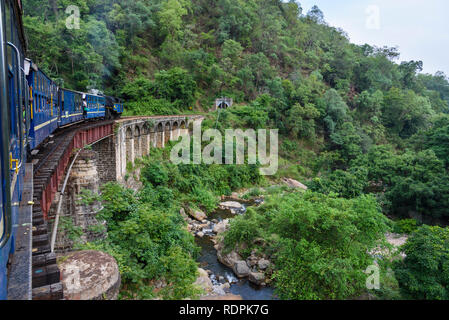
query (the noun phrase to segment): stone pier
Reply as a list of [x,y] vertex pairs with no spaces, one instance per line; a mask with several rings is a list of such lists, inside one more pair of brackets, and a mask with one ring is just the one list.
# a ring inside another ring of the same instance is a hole
[[[99,194],[100,184],[99,171],[97,165],[97,160],[98,156],[96,152],[91,150],[82,150],[79,154],[73,166],[65,192],[62,198],[62,205],[60,215],[60,225],[55,248],[57,252],[65,252],[70,251],[73,246],[75,240],[86,242],[97,240],[105,236],[105,230],[103,221],[97,221],[96,216],[101,209],[99,202],[94,197]],[[79,239],[75,239],[77,231],[83,231]],[[52,206],[52,211],[56,211],[57,205]]]

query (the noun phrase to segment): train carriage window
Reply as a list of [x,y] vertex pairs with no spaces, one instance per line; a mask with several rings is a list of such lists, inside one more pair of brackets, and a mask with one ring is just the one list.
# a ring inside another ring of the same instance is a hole
[[[8,86],[9,90],[8,101],[8,105],[10,109],[9,116],[10,114],[9,129],[12,135],[11,138],[14,139],[14,136],[19,132],[18,111],[18,107],[19,103],[18,99],[17,92],[19,86],[18,77],[16,69],[16,52],[9,46],[6,47],[7,59],[7,66],[9,70],[7,72],[9,77]],[[14,21],[13,12],[10,7],[6,2],[5,11],[6,39],[8,42],[17,43],[17,41],[14,41]]]

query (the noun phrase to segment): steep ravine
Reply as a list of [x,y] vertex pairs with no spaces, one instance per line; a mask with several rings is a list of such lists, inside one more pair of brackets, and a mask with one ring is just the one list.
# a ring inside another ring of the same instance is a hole
[[197,261],[200,263],[200,268],[206,270],[212,287],[209,293],[210,296],[224,296],[229,293],[236,296],[240,296],[245,300],[271,300],[276,299],[273,288],[266,285],[260,286],[249,281],[247,277],[240,279],[235,275],[233,269],[221,263],[218,258],[217,254],[215,237],[217,236],[217,232],[221,233],[228,220],[233,218],[237,214],[245,214],[247,205],[256,205],[260,204],[261,200],[256,200],[250,202],[240,203],[241,207],[234,210],[229,210],[218,209],[201,222],[195,219],[187,218],[189,225],[189,229],[195,236],[195,240],[197,244],[201,249],[201,254]]

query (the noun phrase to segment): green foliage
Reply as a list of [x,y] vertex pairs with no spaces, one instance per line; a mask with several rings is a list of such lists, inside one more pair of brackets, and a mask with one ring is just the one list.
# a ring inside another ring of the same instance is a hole
[[335,171],[323,178],[315,178],[308,184],[309,188],[313,191],[319,192],[327,194],[335,194],[345,198],[354,198],[362,195],[368,184],[367,179],[367,171],[362,168],[358,170],[353,170],[353,172],[338,170]]
[[141,298],[145,298],[149,293],[143,288],[147,287],[146,281],[153,279],[165,279],[168,285],[162,294],[165,299],[178,299],[194,295],[196,292],[192,285],[196,278],[197,265],[195,259],[199,250],[194,243],[193,237],[184,228],[184,221],[175,209],[168,207],[168,211],[160,207],[161,203],[146,202],[133,196],[132,192],[116,184],[107,184],[102,189],[102,197],[104,208],[100,216],[106,220],[108,227],[108,238],[97,245],[117,258],[124,283],[139,289],[133,291]]
[[[228,250],[234,248],[238,244],[242,244],[249,245],[249,248],[252,248],[253,241],[264,234],[262,227],[265,221],[253,208],[249,208],[245,215],[238,216],[231,220],[231,225],[230,229],[226,234],[224,241],[225,246]],[[246,253],[248,256],[251,251],[248,249]]]
[[403,138],[407,138],[418,132],[419,129],[427,127],[429,124],[434,112],[428,99],[423,97],[418,96],[411,90],[404,91],[394,87],[389,90],[384,99],[384,104],[382,116],[384,125]]
[[412,219],[404,219],[402,220],[396,221],[393,228],[393,232],[400,234],[411,234],[417,230],[418,228],[418,224],[416,220]]
[[145,167],[142,173],[143,178],[145,179],[149,182],[156,186],[165,184],[169,181],[168,173],[164,166],[160,164],[153,163],[148,166]]
[[410,151],[397,155],[389,148],[384,146],[374,148],[368,153],[353,163],[354,166],[363,167],[367,168],[369,180],[380,184],[383,195],[385,209],[400,217],[408,217],[410,212],[415,212],[426,216],[430,216],[435,218],[446,217],[449,213],[448,209],[449,189],[449,177],[446,172],[444,163],[436,157],[435,153],[431,150],[421,151],[417,153]]
[[74,247],[76,247],[81,244],[81,236],[83,235],[83,231],[81,227],[79,227],[75,226],[73,221],[71,217],[62,216],[59,223],[58,232],[59,232],[65,235],[69,240],[73,241],[74,245]]
[[315,135],[315,119],[319,117],[320,113],[312,104],[306,104],[304,108],[300,104],[296,104],[288,111],[287,123],[287,127],[290,131],[292,137],[302,137],[307,138],[314,139]]
[[404,296],[412,299],[425,300],[447,300],[449,297],[448,287],[449,275],[448,261],[449,261],[449,228],[423,226],[410,236],[403,249],[406,256],[403,261],[398,261],[395,266],[395,273]]
[[327,115],[324,119],[325,124],[329,134],[334,134],[338,128],[342,126],[345,121],[349,120],[349,108],[335,89],[331,89],[326,92],[323,98],[323,103],[325,107],[324,112]]
[[418,135],[415,138],[419,148],[424,149],[430,149],[434,151],[437,157],[441,160],[445,162],[446,168],[449,168],[449,116],[445,115],[435,120],[434,126],[428,130]]
[[161,71],[155,75],[155,82],[154,84],[155,96],[159,98],[163,98],[173,103],[180,108],[185,109],[190,106],[194,102],[196,91],[196,84],[189,72],[181,68],[176,67],[166,71]]
[[225,235],[224,241],[229,249],[246,243],[248,253],[254,246],[253,241],[258,237],[263,237],[268,245],[265,251],[273,256],[276,266],[273,278],[278,292],[282,299],[343,299],[353,297],[363,291],[366,277],[363,272],[373,261],[367,252],[375,247],[383,237],[384,232],[388,230],[387,220],[380,211],[375,199],[369,195],[350,200],[309,192],[303,193],[277,194],[266,199],[266,203],[255,211],[249,210],[247,215],[235,218],[231,223],[231,228]]

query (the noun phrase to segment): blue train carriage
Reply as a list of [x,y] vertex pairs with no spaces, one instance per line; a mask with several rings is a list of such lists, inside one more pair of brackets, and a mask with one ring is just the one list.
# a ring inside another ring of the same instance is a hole
[[109,96],[105,96],[106,106],[106,114],[105,118],[108,119],[118,119],[121,115],[123,112],[123,105],[120,99],[118,99],[114,97]]
[[83,106],[83,93],[71,90],[60,88],[58,92],[59,118],[58,122],[60,128],[77,122],[84,121]]
[[24,166],[26,159],[26,151],[28,134],[27,130],[30,126],[29,103],[25,75],[25,61],[26,43],[24,35],[22,20],[22,8],[19,0],[0,0],[0,81],[1,85],[0,92],[0,177],[1,181],[0,202],[0,300],[7,299],[7,288],[8,260],[15,250],[16,230],[19,218],[19,205],[23,188]]
[[119,117],[123,114],[124,110],[124,106],[123,102],[119,99],[116,99],[116,103],[114,105],[113,111],[114,109],[114,111]]
[[37,67],[37,65],[29,61],[30,66],[27,78],[30,89],[31,102],[30,107],[31,114],[30,115],[31,121],[29,133],[30,139],[30,149],[32,150],[36,148],[50,135],[58,128],[59,113],[58,98],[58,86],[43,72]]
[[105,97],[103,96],[88,93],[84,93],[83,95],[84,115],[85,119],[89,119],[87,120],[94,119],[105,118],[106,111],[105,104]]

